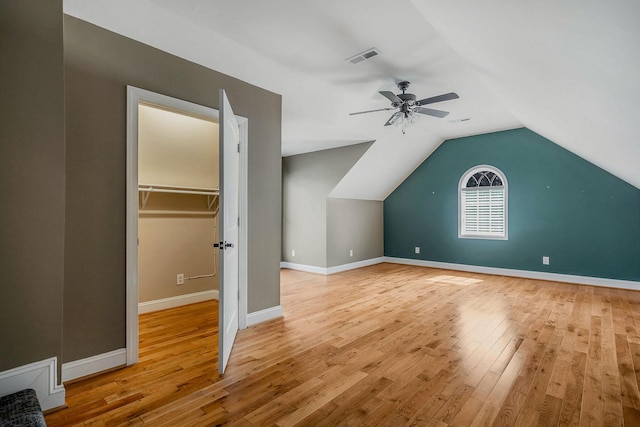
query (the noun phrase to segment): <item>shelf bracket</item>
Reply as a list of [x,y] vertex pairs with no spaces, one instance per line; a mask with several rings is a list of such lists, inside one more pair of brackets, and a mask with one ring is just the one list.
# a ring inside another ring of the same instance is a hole
[[207,195],[207,201],[208,209],[211,210],[218,196],[219,195]]
[[152,191],[152,188],[148,188],[150,189],[141,190],[142,202],[142,208],[145,209],[150,195]]

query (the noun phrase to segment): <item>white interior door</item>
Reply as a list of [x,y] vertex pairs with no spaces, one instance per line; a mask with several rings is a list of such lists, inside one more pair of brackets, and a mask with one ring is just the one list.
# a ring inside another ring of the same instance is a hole
[[239,127],[224,90],[220,90],[220,184],[220,209],[222,222],[219,227],[220,239],[219,328],[219,372],[224,373],[239,326],[239,257],[238,244],[239,229]]

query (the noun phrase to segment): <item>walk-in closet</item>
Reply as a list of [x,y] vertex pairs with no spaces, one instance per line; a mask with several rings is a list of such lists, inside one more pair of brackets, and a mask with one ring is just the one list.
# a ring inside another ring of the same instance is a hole
[[152,105],[140,104],[138,112],[138,180],[139,204],[138,231],[138,291],[139,313],[145,313],[211,299],[218,299],[217,252],[212,246],[217,240],[218,230],[219,186],[219,147],[218,124],[208,119],[166,109]]

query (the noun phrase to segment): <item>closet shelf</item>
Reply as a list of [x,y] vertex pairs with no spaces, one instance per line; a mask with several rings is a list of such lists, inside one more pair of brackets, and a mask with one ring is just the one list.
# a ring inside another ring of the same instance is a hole
[[200,211],[194,210],[169,210],[157,209],[155,210],[145,209],[139,211],[139,216],[157,216],[161,215],[176,216],[200,216],[215,217],[216,212],[211,210],[204,210]]
[[219,190],[217,189],[192,187],[172,186],[145,184],[138,184],[138,190],[142,195],[142,208],[145,208],[150,194],[154,192],[159,193],[189,194],[196,195],[206,195],[209,209],[213,207],[215,201],[219,196]]

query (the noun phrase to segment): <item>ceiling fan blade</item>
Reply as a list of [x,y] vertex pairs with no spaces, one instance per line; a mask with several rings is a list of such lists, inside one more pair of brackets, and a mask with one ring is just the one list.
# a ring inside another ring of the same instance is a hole
[[455,99],[457,99],[460,97],[455,93],[451,92],[451,93],[444,94],[420,100],[415,103],[418,105],[424,105],[443,101]]
[[384,96],[388,99],[393,102],[402,103],[403,101],[395,94],[389,91],[379,91],[380,94]]
[[368,113],[373,112],[389,110],[393,110],[396,108],[389,107],[388,108],[384,108],[380,109],[370,110],[357,112],[349,113],[349,115],[355,115]]
[[417,107],[413,109],[415,110],[413,111],[423,114],[441,118],[445,117],[450,113],[446,111],[445,111],[428,108],[421,107]]
[[385,124],[384,126],[388,126],[392,124],[392,122],[396,117],[398,114],[402,114],[401,112],[397,112],[393,114]]

